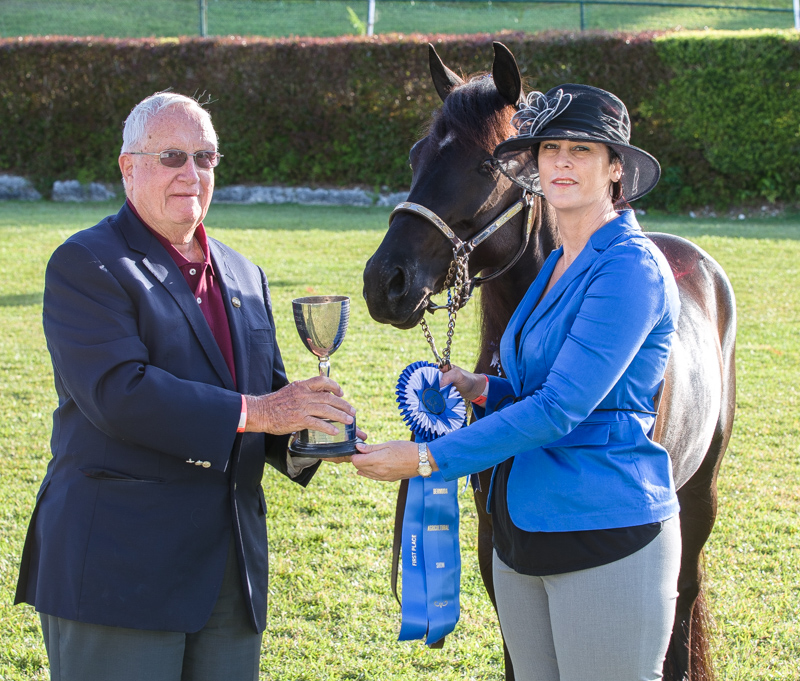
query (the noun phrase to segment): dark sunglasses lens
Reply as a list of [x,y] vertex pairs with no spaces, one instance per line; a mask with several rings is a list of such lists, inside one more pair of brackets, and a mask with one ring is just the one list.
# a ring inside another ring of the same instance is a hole
[[181,168],[186,162],[188,157],[185,152],[177,150],[168,150],[160,153],[160,160],[163,166],[173,168]]
[[207,169],[215,167],[219,161],[219,154],[216,152],[206,151],[208,152],[197,152],[195,155],[196,164],[201,168]]

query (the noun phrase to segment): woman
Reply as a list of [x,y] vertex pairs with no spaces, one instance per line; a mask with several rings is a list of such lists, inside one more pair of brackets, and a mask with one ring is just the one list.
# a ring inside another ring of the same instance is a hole
[[[631,681],[659,679],[674,619],[680,556],[679,510],[667,451],[650,439],[656,415],[655,399],[663,378],[679,310],[678,290],[665,258],[640,230],[632,210],[614,210],[653,189],[661,171],[655,158],[630,144],[630,123],[625,105],[612,94],[594,87],[566,84],[545,94],[533,93],[513,119],[519,131],[494,151],[504,168],[535,169],[541,192],[556,212],[563,246],[550,255],[511,319],[501,342],[500,357],[507,379],[477,375],[456,367],[442,376],[441,384],[454,384],[482,418],[470,426],[425,445],[400,441],[361,447],[352,460],[363,476],[389,481],[425,473],[428,465],[450,479],[495,466],[489,504],[494,516],[494,579],[500,621],[518,680],[549,681]],[[513,156],[528,156],[519,163],[503,163]],[[530,184],[536,177],[516,178]]]

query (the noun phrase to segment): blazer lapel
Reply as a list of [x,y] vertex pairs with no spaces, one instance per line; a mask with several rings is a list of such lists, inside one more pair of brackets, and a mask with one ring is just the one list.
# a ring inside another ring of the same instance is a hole
[[523,299],[516,309],[502,338],[500,351],[501,363],[517,395],[521,394],[521,382],[522,378],[519,374],[519,364],[518,353],[523,336],[558,302],[572,283],[589,269],[603,251],[621,234],[631,229],[632,213],[624,210],[620,216],[595,232],[574,261],[549,292],[542,297],[543,292],[551,276],[556,263],[563,253],[563,249],[559,248],[551,253]]
[[[529,317],[522,321],[522,328],[529,327],[536,323],[553,305],[557,303],[572,283],[592,266],[599,256],[605,250],[624,233],[631,230],[632,211],[625,210],[619,216],[602,227],[592,234],[582,250],[554,286],[530,312]],[[543,290],[555,264],[554,261],[548,275],[543,267],[542,273],[547,275],[539,290]],[[561,249],[552,253],[551,257],[561,255]],[[544,278],[540,275],[537,279]]]
[[531,312],[529,318],[523,323],[523,328],[533,326],[553,305],[557,303],[573,281],[585,273],[598,257],[598,253],[592,246],[590,240],[576,258],[558,280],[550,291],[546,293],[539,303]]
[[193,330],[209,360],[222,381],[225,389],[236,390],[227,365],[210,328],[192,292],[188,287],[179,268],[158,241],[136,217],[126,204],[118,215],[121,231],[131,248],[144,254],[142,263],[175,301],[182,311]]
[[[234,357],[237,390],[244,395],[248,389],[248,377],[250,373],[250,357],[247,347],[247,328],[242,305],[244,300],[241,287],[235,273],[228,263],[227,252],[222,244],[212,239],[208,240],[213,264],[221,291],[229,324]],[[235,297],[239,302],[239,306],[234,306],[233,301]]]
[[560,248],[549,255],[536,278],[515,310],[501,339],[500,350],[500,360],[506,376],[511,382],[516,394],[519,395],[521,390],[521,381],[518,370],[517,353],[517,342],[520,335],[535,306],[548,282],[562,249]]

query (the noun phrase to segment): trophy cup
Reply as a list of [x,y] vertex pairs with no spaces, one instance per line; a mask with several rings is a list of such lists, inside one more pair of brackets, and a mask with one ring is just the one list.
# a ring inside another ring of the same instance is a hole
[[[310,296],[296,299],[292,301],[295,324],[300,336],[308,350],[319,358],[319,374],[326,377],[330,375],[330,355],[338,349],[344,339],[349,319],[350,299],[345,296]],[[340,429],[338,435],[329,435],[320,431],[308,429],[302,430],[290,445],[288,450],[294,456],[325,458],[344,456],[356,453],[355,444],[360,441],[356,436],[355,418],[352,424],[333,423]]]

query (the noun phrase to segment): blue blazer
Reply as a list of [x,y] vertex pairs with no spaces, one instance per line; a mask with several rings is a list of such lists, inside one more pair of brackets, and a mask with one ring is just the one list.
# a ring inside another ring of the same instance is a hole
[[548,293],[542,296],[562,249],[551,254],[515,312],[501,340],[500,357],[507,379],[492,377],[484,415],[475,424],[433,442],[429,447],[446,480],[485,469],[514,456],[506,497],[510,515],[516,526],[528,531],[563,531],[617,528],[665,520],[679,511],[668,452],[647,437],[655,421],[653,399],[664,375],[680,305],[676,283],[664,255],[642,234],[632,211],[626,211],[594,233],[579,255]]
[[[52,456],[37,498],[24,549],[16,600],[32,604],[40,612],[82,622],[141,629],[195,632],[207,622],[221,586],[229,545],[234,540],[252,624],[258,632],[265,628],[267,593],[266,504],[261,484],[265,461],[285,474],[287,437],[237,433],[242,393],[264,395],[288,383],[276,341],[267,280],[260,268],[219,242],[209,238],[210,250],[229,320],[236,368],[236,385],[191,290],[168,253],[125,204],[118,214],[70,237],[51,257],[46,273],[43,314],[44,331],[52,359],[58,406],[53,415]],[[307,469],[297,480],[306,485],[314,471]]]

